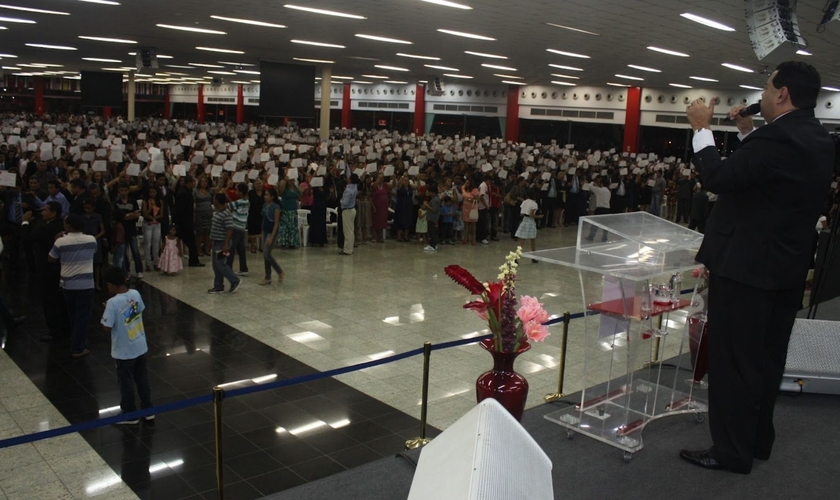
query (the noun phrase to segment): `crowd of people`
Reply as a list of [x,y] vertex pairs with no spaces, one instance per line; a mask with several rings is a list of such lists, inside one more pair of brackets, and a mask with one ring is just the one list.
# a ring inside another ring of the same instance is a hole
[[[361,245],[384,243],[387,234],[397,242],[415,242],[431,253],[445,245],[488,245],[506,235],[535,244],[537,230],[577,224],[579,216],[643,210],[702,231],[716,197],[701,186],[691,166],[674,157],[576,149],[573,144],[518,144],[490,138],[405,135],[382,131],[336,129],[322,142],[315,131],[252,125],[210,124],[164,120],[128,121],[87,116],[51,116],[6,115],[0,127],[0,161],[3,214],[0,230],[5,244],[4,263],[13,280],[26,271],[37,280],[53,335],[63,334],[65,311],[47,305],[61,302],[60,276],[46,257],[68,214],[78,215],[82,233],[94,238],[93,289],[103,290],[102,268],[110,263],[140,278],[152,271],[173,275],[182,269],[182,255],[188,256],[187,266],[204,266],[201,257],[211,258],[216,280],[208,292],[221,293],[226,278],[233,293],[249,272],[246,253],[262,252],[266,268],[262,285],[272,284],[272,272],[282,282],[283,272],[271,250],[292,251],[302,246],[301,228],[310,246],[326,247],[334,225],[340,255],[350,255]],[[837,182],[823,212],[828,221],[837,215]],[[238,272],[232,271],[238,255]]]

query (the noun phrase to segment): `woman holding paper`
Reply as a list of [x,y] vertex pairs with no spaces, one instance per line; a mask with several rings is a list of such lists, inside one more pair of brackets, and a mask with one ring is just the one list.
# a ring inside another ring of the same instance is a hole
[[413,214],[413,191],[410,185],[407,175],[403,175],[399,181],[397,191],[397,199],[394,217],[394,222],[397,233],[397,241],[402,242],[409,242],[409,231],[414,229]]
[[384,242],[383,233],[387,228],[388,214],[388,210],[390,202],[389,184],[384,181],[384,175],[378,174],[370,189],[370,194],[372,221],[372,233],[373,241],[380,243]]
[[283,249],[296,249],[299,245],[299,234],[297,212],[300,193],[294,179],[287,178],[279,182],[278,194],[280,192],[282,213],[277,239],[277,243]]
[[159,196],[156,187],[150,187],[147,191],[142,205],[144,246],[146,263],[145,268],[145,272],[152,272],[152,268],[157,269],[159,264],[161,237],[161,221],[163,217],[163,211],[162,200]]
[[461,215],[464,226],[464,238],[461,244],[470,244],[474,246],[476,243],[476,227],[478,219],[478,204],[479,190],[474,188],[471,178],[467,177],[462,188],[462,194],[463,198]]

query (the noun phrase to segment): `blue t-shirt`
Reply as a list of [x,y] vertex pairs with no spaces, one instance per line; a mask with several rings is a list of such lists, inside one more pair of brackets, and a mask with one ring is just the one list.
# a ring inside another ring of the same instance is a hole
[[127,292],[116,295],[108,300],[100,324],[111,328],[111,335],[112,343],[111,354],[114,359],[125,360],[134,359],[148,352],[142,316],[145,306],[139,291],[130,288]]

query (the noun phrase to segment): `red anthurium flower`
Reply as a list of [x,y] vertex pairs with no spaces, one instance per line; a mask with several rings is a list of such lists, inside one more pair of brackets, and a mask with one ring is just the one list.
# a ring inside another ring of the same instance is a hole
[[495,313],[497,318],[501,317],[502,297],[504,289],[504,281],[499,281],[488,283],[489,290],[487,290],[487,301],[490,307],[492,307]]
[[465,269],[460,266],[455,265],[451,265],[444,268],[445,272],[449,277],[475,295],[480,295],[484,293],[485,289],[484,285],[480,282],[470,273]]

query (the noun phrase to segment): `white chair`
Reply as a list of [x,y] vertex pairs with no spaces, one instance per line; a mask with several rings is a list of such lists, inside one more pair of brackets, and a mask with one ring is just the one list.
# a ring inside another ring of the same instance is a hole
[[[327,235],[328,239],[329,239],[334,230],[337,234],[338,228],[338,210],[335,208],[327,208],[327,221],[326,225],[327,231]],[[335,222],[331,222],[333,216],[335,216]]]
[[305,247],[308,243],[309,230],[308,215],[310,214],[310,210],[302,209],[297,210],[298,221],[298,225],[300,233],[300,237],[301,245]]

